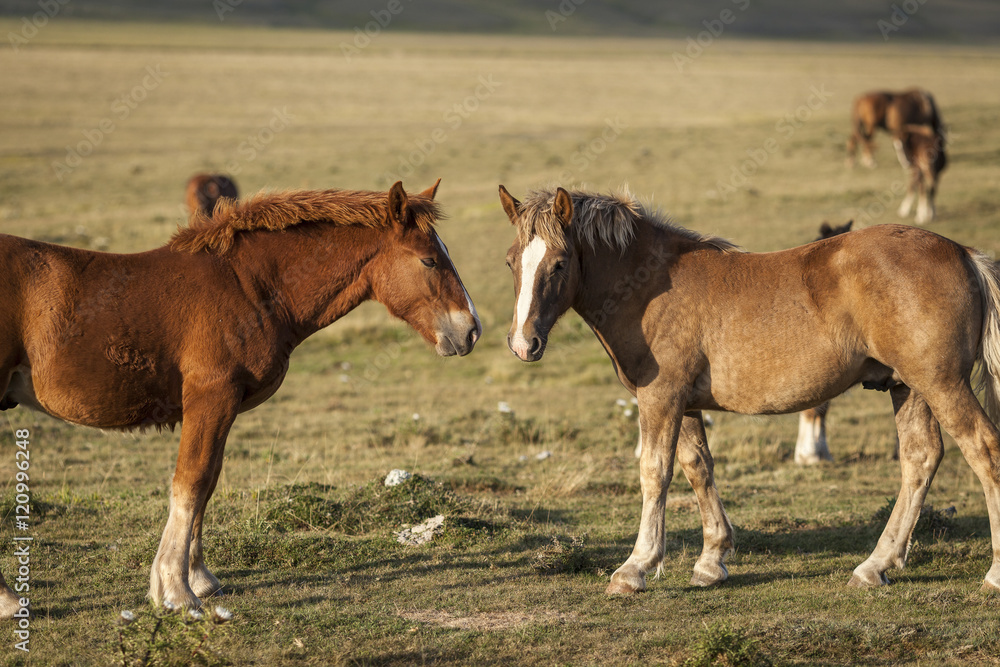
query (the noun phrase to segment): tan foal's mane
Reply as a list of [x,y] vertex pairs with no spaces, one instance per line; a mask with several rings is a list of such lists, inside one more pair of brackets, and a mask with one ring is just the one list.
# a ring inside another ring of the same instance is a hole
[[[571,228],[579,239],[594,248],[601,243],[611,248],[623,251],[631,244],[635,237],[637,223],[643,220],[692,241],[707,244],[725,252],[740,252],[741,248],[728,240],[686,229],[673,223],[666,214],[643,205],[625,187],[615,193],[603,194],[574,190],[569,192],[573,202],[574,213]],[[531,191],[522,203],[517,224],[519,242],[524,246],[537,235],[548,245],[562,248],[566,246],[565,233],[560,222],[553,213],[553,204],[556,193],[555,189]]]
[[[376,229],[389,227],[390,223],[387,208],[388,195],[384,192],[331,190],[295,190],[273,193],[262,192],[240,201],[224,198],[219,201],[211,217],[199,212],[192,216],[187,227],[178,229],[168,244],[172,250],[191,253],[206,251],[222,254],[229,251],[238,233],[261,230],[280,231],[302,223],[323,221],[336,225],[358,225]],[[431,233],[435,220],[441,217],[441,210],[435,202],[421,195],[408,195],[407,208],[415,223],[423,233]]]

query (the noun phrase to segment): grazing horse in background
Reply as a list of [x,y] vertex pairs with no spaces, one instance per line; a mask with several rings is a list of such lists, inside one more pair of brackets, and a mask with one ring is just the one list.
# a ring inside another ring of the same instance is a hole
[[947,165],[944,137],[928,126],[906,125],[900,141],[901,151],[909,177],[907,193],[898,210],[898,216],[905,218],[909,216],[914,200],[918,201],[914,220],[918,224],[925,224],[931,222],[935,215],[934,200],[940,176]]
[[901,92],[875,91],[864,94],[854,100],[851,115],[851,134],[847,142],[848,163],[853,166],[858,146],[862,149],[862,163],[869,168],[875,168],[875,161],[872,154],[874,130],[879,129],[887,131],[893,138],[898,157],[904,168],[908,166],[904,159],[900,143],[908,125],[928,126],[936,135],[944,135],[944,130],[936,104],[932,95],[926,91],[914,88]]
[[[371,298],[384,304],[391,314],[405,320],[443,356],[469,354],[482,330],[476,311],[434,226],[441,210],[433,200],[437,186],[410,197],[398,181],[388,192],[298,191],[258,195],[242,202],[223,200],[210,218],[200,213],[164,247],[131,255],[90,252],[0,234],[0,269],[8,284],[0,299],[0,407],[7,409],[21,404],[70,422],[105,429],[168,428],[183,423],[166,524],[151,570],[149,595],[156,604],[194,607],[221,587],[204,563],[201,535],[205,509],[219,478],[227,435],[237,415],[264,402],[279,388],[289,367],[290,353],[307,337]],[[18,608],[18,598],[0,577],[0,615],[10,617]]]
[[[953,436],[984,487],[991,528],[993,561],[982,588],[1000,591],[1000,436],[993,422],[1000,414],[1000,277],[997,266],[983,254],[922,229],[897,225],[876,226],[780,252],[746,254],[726,240],[681,229],[627,196],[610,196],[559,189],[534,192],[522,204],[500,186],[500,200],[517,233],[506,259],[513,272],[516,298],[508,346],[524,362],[542,359],[553,324],[571,307],[587,322],[605,348],[623,385],[637,397],[643,445],[640,466],[642,515],[632,556],[612,575],[607,593],[632,593],[646,589],[646,574],[661,565],[665,550],[665,503],[676,457],[696,494],[703,524],[704,548],[694,567],[692,584],[706,586],[728,578],[724,560],[733,549],[733,530],[717,491],[701,411],[707,409],[752,414],[789,413],[821,404],[857,384],[890,391],[900,440],[902,485],[891,516],[871,556],[855,569],[849,584],[874,587],[888,583],[885,570],[905,565],[910,539],[932,479],[944,454],[939,423]],[[989,418],[976,398],[969,377],[980,360]]]
[[186,188],[185,202],[191,216],[198,212],[211,217],[219,198],[226,197],[234,200],[239,198],[237,187],[230,177],[220,174],[198,174],[189,179]]
[[[794,453],[794,460],[797,465],[810,465],[818,463],[822,460],[832,460],[827,441],[825,419],[831,403],[827,401],[815,407],[800,412],[799,428]],[[820,226],[820,234],[816,241],[827,239],[850,231],[853,221],[849,221],[842,226],[834,227],[825,222]]]

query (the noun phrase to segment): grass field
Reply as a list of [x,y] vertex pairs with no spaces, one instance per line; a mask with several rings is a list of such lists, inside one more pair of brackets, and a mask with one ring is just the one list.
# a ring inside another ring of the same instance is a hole
[[[861,90],[921,85],[934,92],[949,130],[950,165],[943,178],[933,230],[994,254],[999,251],[1000,48],[716,39],[687,62],[686,40],[502,37],[380,33],[361,49],[342,33],[52,20],[19,49],[0,48],[0,232],[126,253],[162,245],[180,223],[184,181],[197,170],[232,172],[244,192],[291,187],[385,189],[397,178],[416,191],[443,177],[438,197],[450,217],[439,227],[480,313],[486,332],[471,357],[443,360],[375,303],[364,306],[303,344],[278,395],[236,421],[206,525],[207,561],[226,586],[221,602],[235,617],[203,638],[204,626],[165,621],[152,640],[153,612],[144,600],[150,564],[162,529],[179,434],[120,435],[73,427],[20,408],[3,413],[9,431],[30,428],[33,510],[31,653],[14,650],[13,626],[0,627],[1,664],[118,664],[151,648],[163,661],[247,664],[708,664],[717,649],[730,649],[728,664],[985,664],[1000,661],[1000,600],[977,592],[991,555],[983,491],[951,442],[928,499],[936,509],[919,526],[909,565],[882,591],[847,589],[849,574],[874,546],[899,481],[888,397],[855,389],[834,403],[828,424],[834,463],[802,470],[791,463],[797,417],[755,418],[718,414],[709,433],[721,494],[738,533],[728,583],[707,591],[686,586],[702,540],[694,497],[682,475],[671,486],[664,574],[642,596],[605,598],[607,578],[631,551],[640,516],[634,423],[614,401],[627,397],[595,339],[575,315],[556,327],[543,362],[522,365],[504,343],[513,301],[503,258],[513,234],[495,194],[501,182],[517,197],[537,186],[583,184],[603,191],[626,184],[685,226],[729,238],[756,252],[810,242],[823,220],[867,225],[894,222],[904,177],[884,137],[872,172],[843,165],[850,100]],[[444,536],[422,548],[398,545],[392,532],[440,512],[447,515]],[[0,498],[9,517],[14,505],[15,448],[0,448]],[[422,476],[400,491],[383,491],[379,481],[394,467]],[[15,572],[9,519],[0,531],[0,569]],[[116,617],[125,608],[140,615],[120,639]],[[17,19],[3,19],[0,36],[23,27]]]

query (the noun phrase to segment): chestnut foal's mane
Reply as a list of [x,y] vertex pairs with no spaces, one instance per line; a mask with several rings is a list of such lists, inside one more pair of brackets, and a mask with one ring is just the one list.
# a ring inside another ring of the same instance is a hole
[[[332,190],[295,190],[273,193],[262,192],[242,200],[220,199],[211,217],[200,212],[192,215],[188,227],[179,229],[170,240],[169,247],[175,251],[194,253],[205,251],[224,254],[231,248],[237,233],[262,230],[279,231],[302,223],[323,221],[336,225],[357,225],[373,228],[387,228],[390,224],[387,208],[388,196],[385,192]],[[435,220],[442,217],[441,210],[435,202],[420,195],[408,195],[407,201],[408,214],[423,233],[431,233]]]
[[[728,240],[686,229],[671,222],[666,214],[643,205],[625,187],[615,193],[603,194],[575,190],[569,192],[573,202],[574,212],[571,228],[578,237],[595,249],[599,241],[608,247],[623,251],[630,245],[635,237],[636,224],[641,220],[646,220],[656,226],[670,231],[686,239],[707,244],[725,252],[740,252],[741,248]],[[519,241],[526,245],[536,234],[548,245],[565,249],[565,232],[553,212],[556,189],[531,191],[522,203],[517,225]]]

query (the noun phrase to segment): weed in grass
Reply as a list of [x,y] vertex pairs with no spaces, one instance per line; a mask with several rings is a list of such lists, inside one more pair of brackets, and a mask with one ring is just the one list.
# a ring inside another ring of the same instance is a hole
[[122,611],[116,622],[118,626],[118,641],[122,667],[136,667],[204,665],[209,666],[232,664],[213,645],[226,633],[222,627],[232,620],[232,612],[216,606],[210,613],[192,610],[158,610],[139,614],[129,611]]
[[558,537],[553,536],[551,544],[539,550],[536,554],[533,566],[536,571],[554,574],[572,574],[595,569],[590,561],[584,548],[586,535],[581,536],[571,536],[569,544],[560,541]]
[[770,659],[762,653],[756,642],[741,631],[723,623],[718,623],[706,627],[693,646],[693,655],[683,663],[684,667],[710,667],[714,666],[737,667],[768,667],[773,664]]

